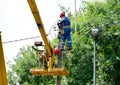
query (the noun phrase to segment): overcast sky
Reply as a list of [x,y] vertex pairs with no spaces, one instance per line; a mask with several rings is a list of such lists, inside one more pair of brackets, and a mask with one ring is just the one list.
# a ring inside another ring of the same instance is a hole
[[[38,29],[35,22],[32,14],[30,10],[29,6],[27,2],[27,0],[0,0],[0,31],[2,31],[2,42],[4,42],[16,40],[32,37],[40,36]],[[50,29],[53,25],[59,18],[59,14],[61,10],[60,11],[59,4],[61,4],[63,6],[68,8],[68,6],[73,13],[74,13],[74,0],[36,0],[37,6],[45,28],[46,34],[50,31]],[[37,39],[33,39],[21,41],[8,43],[3,43],[3,45],[5,60],[8,61],[8,60],[12,61],[15,56],[16,56],[19,51],[19,47],[20,48],[27,45],[33,45],[34,43],[34,41],[41,39],[39,38],[35,38]],[[77,10],[80,4],[80,0],[76,0],[77,2]],[[49,38],[52,38],[53,36],[54,35],[49,35]],[[54,34],[53,32],[52,34]]]

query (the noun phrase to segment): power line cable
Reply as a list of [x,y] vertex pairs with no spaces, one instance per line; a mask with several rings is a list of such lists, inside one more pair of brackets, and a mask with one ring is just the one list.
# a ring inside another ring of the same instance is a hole
[[52,26],[50,29],[50,30],[47,35],[51,34],[52,30],[53,27],[54,31],[56,27],[56,23],[59,21],[57,20]]
[[[3,42],[3,44],[15,42],[27,40],[37,38],[41,37],[42,36],[37,36],[35,37],[23,38],[24,39],[12,40]],[[53,27],[55,30],[56,26],[55,26],[57,21],[56,21],[54,25],[51,27],[49,32],[47,32],[49,33],[45,35],[48,36],[51,34],[52,30]]]
[[42,36],[35,36],[37,37],[33,37],[25,38],[16,40],[6,41],[2,43],[4,44],[14,42],[27,40],[37,38],[41,37]]

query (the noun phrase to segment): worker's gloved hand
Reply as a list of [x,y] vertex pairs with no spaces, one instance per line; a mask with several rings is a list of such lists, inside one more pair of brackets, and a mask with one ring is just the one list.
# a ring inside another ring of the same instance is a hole
[[53,51],[55,55],[58,55],[60,52],[59,48],[57,47],[55,47]]
[[60,20],[58,20],[57,23],[58,26],[60,24]]

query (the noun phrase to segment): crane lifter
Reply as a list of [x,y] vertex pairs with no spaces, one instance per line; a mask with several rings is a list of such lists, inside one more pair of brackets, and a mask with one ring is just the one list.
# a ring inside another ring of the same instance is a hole
[[27,0],[30,8],[35,20],[38,27],[40,33],[44,42],[45,46],[47,64],[48,68],[47,69],[43,68],[31,68],[30,71],[33,75],[37,76],[46,75],[53,75],[57,76],[68,75],[69,73],[66,69],[62,68],[54,68],[53,65],[54,61],[54,57],[53,50],[50,49],[52,49],[49,43],[48,42],[44,29],[44,27],[40,16],[39,13],[37,6],[35,2],[35,0]]

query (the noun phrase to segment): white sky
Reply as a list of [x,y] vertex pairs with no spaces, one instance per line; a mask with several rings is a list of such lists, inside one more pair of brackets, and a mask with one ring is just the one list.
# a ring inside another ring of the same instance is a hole
[[[10,41],[15,40],[27,38],[32,37],[40,36],[38,29],[35,22],[32,14],[30,10],[29,6],[27,2],[27,0],[0,0],[0,31],[2,31],[2,42]],[[59,4],[68,8],[69,7],[73,13],[74,11],[74,0],[36,0],[37,6],[39,10],[39,12],[41,16],[45,29],[46,33],[48,33],[50,29],[53,25],[59,19],[59,15],[60,11]],[[5,60],[6,61],[10,60],[11,62],[13,59],[13,57],[15,57],[19,51],[19,47],[20,48],[27,45],[33,45],[35,40],[39,40],[37,39],[30,39],[32,40],[28,40],[8,43],[3,43],[3,48],[4,52]],[[76,0],[77,2],[77,8],[78,10],[80,3],[81,5],[80,0]],[[49,36],[50,39],[53,36]]]

